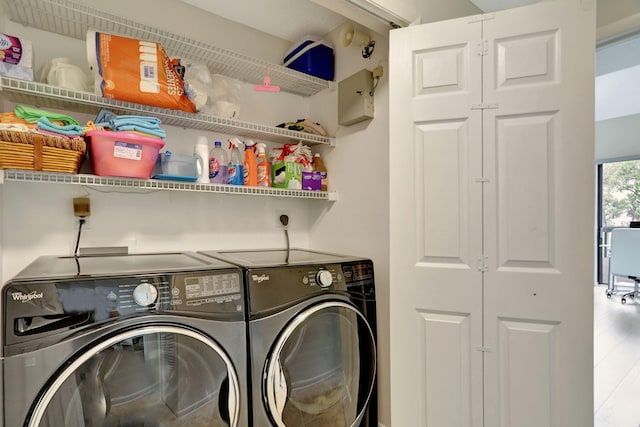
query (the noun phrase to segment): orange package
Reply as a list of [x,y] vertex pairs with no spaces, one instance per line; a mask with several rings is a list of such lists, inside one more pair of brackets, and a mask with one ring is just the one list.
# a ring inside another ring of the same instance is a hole
[[161,44],[154,42],[135,39],[89,30],[87,34],[87,54],[89,63],[96,76],[100,92],[106,98],[195,113],[196,107],[186,94],[183,78],[174,67],[176,63],[169,58]]

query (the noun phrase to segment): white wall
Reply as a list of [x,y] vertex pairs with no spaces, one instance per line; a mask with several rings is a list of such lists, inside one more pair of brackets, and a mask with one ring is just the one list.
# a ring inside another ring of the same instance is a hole
[[[284,247],[283,233],[275,221],[276,210],[288,210],[292,217],[290,230],[292,245],[304,247],[308,246],[308,210],[316,201],[293,200],[268,197],[248,197],[200,193],[158,192],[140,192],[120,189],[56,185],[50,184],[4,183],[2,229],[3,233],[2,280],[6,281],[40,254],[68,254],[72,252],[77,221],[72,214],[72,197],[88,194],[92,201],[92,214],[89,220],[89,228],[84,231],[81,243],[86,246],[101,245],[128,245],[133,252],[190,249],[257,247]],[[277,94],[253,92],[251,84],[243,84],[240,119],[258,123],[273,125],[305,116],[309,109],[309,99],[284,93]],[[37,72],[51,57],[66,56],[79,65],[86,65],[85,42],[22,26],[5,20],[5,31],[10,34],[27,38],[34,43]],[[220,139],[225,142],[227,135],[163,126],[167,133],[166,148],[175,152],[192,153],[197,136],[203,134],[211,140]],[[225,29],[225,40],[240,40],[239,52],[247,46],[262,45],[272,50],[288,47],[289,43],[237,26]],[[186,6],[186,21],[201,19],[205,13]],[[82,123],[95,117],[71,111],[60,111],[71,115]],[[3,111],[11,111],[15,104],[3,99]],[[217,29],[219,25],[201,25],[201,29]],[[200,31],[200,39],[217,38]],[[276,58],[280,53],[267,55],[265,49],[262,56]],[[174,13],[173,22],[181,21]],[[255,44],[248,43],[253,36]]]
[[[385,73],[374,93],[374,119],[349,126],[338,126],[337,110],[322,108],[325,104],[337,105],[338,92],[324,92],[316,96],[312,108],[312,114],[336,136],[338,142],[336,148],[323,150],[323,155],[329,170],[329,186],[339,189],[339,201],[329,208],[310,212],[310,239],[315,247],[369,257],[373,260],[376,280],[378,355],[379,419],[381,424],[390,425],[389,366],[389,217],[388,154],[389,150],[388,129],[389,98],[388,89],[388,34],[383,35],[371,33],[376,43],[374,52],[370,59],[362,59],[359,47],[336,48],[336,81],[340,81],[364,68],[370,70],[381,64]],[[335,45],[339,46],[339,28],[325,37]]]
[[640,140],[637,135],[640,135],[640,114],[633,114],[635,115],[624,116],[596,122],[595,128],[596,148],[595,146],[596,162],[601,163],[607,161],[623,160],[633,158],[640,156]]
[[[308,208],[319,202],[265,197],[248,197],[202,193],[158,192],[133,191],[122,189],[22,183],[4,183],[2,191],[2,281],[6,281],[40,254],[70,254],[73,250],[78,220],[72,215],[72,197],[89,194],[92,202],[92,212],[87,229],[83,231],[81,246],[107,245],[127,245],[134,252],[188,249],[259,247],[284,247],[284,234],[275,221],[276,210],[288,210],[292,217],[290,229],[292,245],[308,247]],[[151,2],[128,2],[120,0],[110,3],[111,12],[183,34],[200,40],[220,42],[221,47],[276,62],[289,47],[288,42],[205,13],[189,6],[175,7],[181,3],[164,1],[161,6],[168,14],[147,14]],[[309,99],[284,93],[272,94],[253,92],[251,84],[243,84],[240,120],[273,125],[307,115]],[[5,19],[2,23],[5,32],[32,40],[34,48],[36,73],[51,58],[65,56],[78,65],[87,66],[85,42],[22,26]],[[203,134],[211,140],[219,139],[226,141],[226,135],[162,125],[167,132],[166,148],[178,153],[192,153],[197,136]],[[95,117],[62,110],[82,123]],[[3,98],[2,111],[12,110],[15,104]],[[194,24],[182,27],[179,22]],[[153,2],[154,9],[161,5]]]
[[[116,188],[50,184],[5,183],[0,186],[1,253],[0,274],[4,283],[40,254],[72,254],[78,221],[72,214],[72,197],[90,195],[92,210],[87,229],[83,231],[81,246],[98,245],[126,245],[133,252],[216,249],[284,247],[284,233],[277,225],[277,214],[285,209],[291,216],[290,233],[292,246],[312,248],[371,257],[375,264],[378,304],[380,423],[390,424],[388,364],[389,321],[388,308],[388,88],[386,75],[380,82],[375,95],[375,120],[341,128],[337,124],[337,91],[326,90],[309,99],[287,94],[254,93],[249,84],[244,87],[239,119],[272,125],[308,116],[337,137],[337,147],[312,147],[321,152],[329,170],[330,188],[338,191],[339,200],[333,203],[266,197],[161,191],[128,190]],[[229,22],[173,1],[135,1],[116,0],[108,3],[111,12],[272,62],[279,62],[289,43]],[[1,20],[7,33],[30,39],[34,43],[37,70],[52,57],[65,56],[79,64],[85,60],[84,43]],[[358,48],[342,48],[337,41],[337,29],[327,36],[335,46],[336,80],[340,80],[363,68],[371,69],[382,63],[387,74],[388,36],[375,35],[376,49],[371,60],[362,59]],[[177,152],[192,152],[199,131],[163,126],[167,131],[167,147]],[[15,105],[6,100],[0,91],[0,106],[5,112]],[[94,117],[71,112],[81,123]],[[211,140],[225,137],[207,132]],[[151,8],[167,13],[147,13]],[[189,22],[184,28],[179,23]]]
[[636,36],[600,46],[596,52],[596,61],[597,73],[595,89],[596,101],[595,115],[596,121],[596,161],[600,163],[614,160],[623,160],[640,157],[640,141],[637,137],[640,133],[640,110],[638,100],[640,94],[638,81],[640,81],[640,61],[637,54],[640,50],[640,37]]

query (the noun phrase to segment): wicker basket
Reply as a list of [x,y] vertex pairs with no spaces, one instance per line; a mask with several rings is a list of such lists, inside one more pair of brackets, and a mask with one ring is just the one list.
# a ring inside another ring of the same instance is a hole
[[53,172],[76,173],[86,153],[86,144],[83,139],[76,138],[72,139],[30,132],[23,132],[0,130],[0,168],[45,171]]

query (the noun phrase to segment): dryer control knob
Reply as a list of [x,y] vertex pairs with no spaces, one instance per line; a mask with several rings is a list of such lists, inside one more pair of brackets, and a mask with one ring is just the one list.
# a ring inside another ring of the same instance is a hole
[[320,287],[325,288],[331,286],[333,282],[333,278],[331,273],[327,270],[321,270],[316,273],[316,274],[315,278],[316,282]]
[[148,306],[152,304],[156,301],[158,295],[158,291],[156,287],[151,284],[147,283],[142,283],[135,288],[133,292],[133,298],[136,303],[141,306]]

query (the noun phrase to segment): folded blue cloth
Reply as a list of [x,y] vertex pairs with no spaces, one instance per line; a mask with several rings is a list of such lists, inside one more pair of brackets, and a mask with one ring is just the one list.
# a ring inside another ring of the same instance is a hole
[[102,125],[102,127],[106,126],[110,121],[118,117],[117,116],[116,114],[106,109],[102,108],[98,113],[95,119],[94,118],[94,122],[95,126]]
[[94,124],[98,127],[109,128],[114,131],[135,131],[157,137],[162,138],[166,138],[166,132],[160,128],[161,120],[154,117],[135,115],[121,115],[119,116],[110,111],[105,109],[101,109],[96,117]]
[[66,125],[62,126],[51,122],[45,117],[40,117],[37,122],[37,128],[67,136],[82,136],[84,133],[84,128],[78,125]]
[[112,130],[119,131],[136,131],[142,133],[147,134],[161,138],[166,138],[166,133],[163,129],[157,128],[151,128],[144,126],[136,125],[132,124],[130,125],[121,125],[116,127],[112,127]]
[[122,124],[139,124],[150,127],[158,126],[161,124],[161,120],[157,118],[153,117],[133,115],[120,115],[122,116],[117,116],[111,120],[116,126]]

